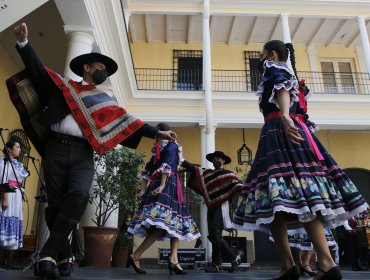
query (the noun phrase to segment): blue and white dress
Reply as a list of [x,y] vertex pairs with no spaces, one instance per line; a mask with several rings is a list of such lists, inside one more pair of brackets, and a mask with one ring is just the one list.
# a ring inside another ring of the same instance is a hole
[[[265,123],[262,129],[257,151],[252,166],[240,195],[237,209],[234,216],[233,225],[234,229],[252,231],[257,230],[269,232],[269,224],[274,220],[276,212],[284,212],[286,219],[291,221],[290,229],[295,229],[298,233],[304,228],[303,224],[311,221],[320,215],[325,226],[333,228],[341,224],[348,219],[366,210],[369,206],[348,176],[342,171],[333,158],[313,133],[315,126],[307,119],[307,115],[302,111],[301,104],[305,98],[300,98],[299,85],[294,73],[285,64],[271,61],[266,61],[264,65],[265,69],[262,81],[258,88],[259,104],[260,109],[265,119]],[[277,105],[276,96],[282,88],[290,93],[290,114],[304,140],[297,146],[288,140],[282,123],[280,110]]]
[[1,194],[0,213],[0,246],[10,250],[16,250],[22,247],[23,243],[23,222],[22,199],[22,190],[23,192],[22,183],[25,178],[29,176],[28,172],[20,162],[15,159],[11,160],[14,167],[15,175],[9,162],[6,163],[5,170],[4,182],[1,182],[4,169],[4,158],[0,156],[0,183],[8,183],[17,188],[16,192],[12,192],[8,193],[8,207],[4,211],[2,206],[3,200],[3,194]]
[[[179,164],[179,155],[181,151],[180,147],[175,142],[163,141],[159,144],[155,145],[152,151],[152,156],[145,169],[142,174],[143,178],[149,181],[148,187],[137,210],[134,215],[127,231],[139,237],[145,237],[149,228],[154,227],[164,230],[166,233],[161,240],[166,240],[172,237],[176,237],[180,240],[185,240],[190,241],[200,237],[200,233],[194,221],[188,212],[186,205],[182,200],[182,194],[181,185],[179,180],[177,171]],[[159,187],[161,180],[161,174],[169,174],[164,188],[160,194],[153,196],[152,192]]]

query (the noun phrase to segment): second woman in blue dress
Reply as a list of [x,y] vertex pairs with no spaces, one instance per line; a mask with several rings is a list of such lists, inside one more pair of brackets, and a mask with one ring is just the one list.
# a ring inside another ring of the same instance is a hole
[[[151,158],[142,174],[144,182],[148,182],[148,186],[142,197],[142,200],[132,219],[128,231],[133,234],[139,237],[146,237],[140,245],[129,258],[129,262],[134,268],[137,273],[146,273],[140,267],[139,260],[143,253],[157,240],[166,240],[170,239],[171,249],[171,256],[169,260],[168,266],[170,273],[185,274],[178,263],[177,252],[179,240],[185,240],[190,241],[198,238],[200,235],[198,228],[189,214],[185,205],[178,173],[177,171],[180,161],[181,149],[177,143],[161,139],[158,139],[152,150],[152,154]],[[157,127],[161,130],[169,131],[170,127],[164,123],[160,123]]]

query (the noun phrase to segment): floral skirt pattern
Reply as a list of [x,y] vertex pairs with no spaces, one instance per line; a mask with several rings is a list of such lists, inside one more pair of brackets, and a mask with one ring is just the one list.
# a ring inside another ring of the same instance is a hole
[[152,191],[156,189],[160,184],[161,180],[161,176],[149,185],[138,209],[135,213],[128,228],[128,232],[140,237],[145,237],[148,230],[152,227],[154,227],[165,230],[166,233],[161,240],[167,240],[172,237],[176,237],[180,240],[186,240],[188,241],[196,239],[200,237],[200,233],[195,223],[190,215],[184,203],[179,204],[177,194],[177,185],[176,175],[172,174],[168,177],[166,185],[162,192],[156,196],[152,196]]
[[14,193],[9,193],[8,195],[9,207],[4,211],[2,208],[2,203],[0,203],[0,246],[8,250],[17,250],[23,246],[23,224],[22,201],[22,196],[19,189]]
[[303,223],[311,221],[320,215],[325,226],[333,228],[341,224],[347,219],[360,213],[367,209],[368,205],[352,182],[337,164],[315,135],[312,136],[325,160],[318,163],[309,145],[306,135],[298,124],[299,133],[306,139],[298,146],[287,140],[282,124],[280,119],[274,119],[265,123],[262,129],[258,148],[255,159],[247,178],[246,183],[239,197],[238,206],[233,219],[233,227],[242,230],[260,230],[270,233],[268,225],[274,220],[275,213],[281,211],[292,215],[288,215],[293,221],[291,229],[303,229]]
[[[303,232],[299,233],[288,234],[288,238],[290,247],[293,247],[302,250],[314,250],[313,245],[307,233]],[[337,244],[333,235],[330,229],[324,227],[324,231],[328,246],[337,248]]]

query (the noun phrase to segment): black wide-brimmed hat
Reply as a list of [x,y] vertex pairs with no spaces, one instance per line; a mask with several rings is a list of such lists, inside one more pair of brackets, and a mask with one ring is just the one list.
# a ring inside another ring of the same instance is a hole
[[219,157],[224,159],[226,165],[227,164],[231,163],[231,158],[228,156],[223,153],[225,152],[219,151],[214,151],[216,152],[212,153],[206,155],[206,159],[211,162],[213,162],[214,157]]
[[161,122],[157,124],[156,128],[157,128],[161,131],[169,131],[171,130],[170,126],[166,123],[165,122]]
[[77,75],[82,77],[83,75],[83,65],[85,64],[89,64],[95,62],[99,62],[105,65],[106,69],[108,73],[108,76],[110,76],[116,72],[118,68],[117,64],[114,60],[109,57],[102,54],[96,52],[92,52],[75,57],[70,63],[70,67],[73,72]]

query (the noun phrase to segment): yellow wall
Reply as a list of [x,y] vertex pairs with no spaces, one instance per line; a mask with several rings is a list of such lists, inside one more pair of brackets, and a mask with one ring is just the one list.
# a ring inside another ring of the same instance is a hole
[[[0,59],[1,63],[0,72],[0,127],[7,128],[11,131],[13,130],[22,128],[18,115],[14,107],[9,98],[8,92],[5,83],[6,79],[15,74],[19,70],[7,53],[0,45]],[[26,194],[28,199],[29,207],[23,202],[24,227],[27,228],[26,234],[30,234],[31,232],[35,232],[36,227],[34,221],[35,198],[38,188],[38,180],[36,172],[30,160],[29,164],[29,168],[31,175],[26,182]],[[31,155],[40,158],[32,144],[31,147]],[[2,132],[6,142],[8,138],[7,133]],[[2,142],[0,145],[2,148]]]
[[[135,68],[149,68],[172,69],[173,65],[173,50],[177,49],[182,50],[202,50],[202,44],[167,43],[132,43],[131,48]],[[258,45],[228,44],[214,44],[211,46],[212,54],[212,69],[231,70],[245,70],[245,62],[244,51],[260,51],[262,47],[262,44]],[[354,47],[348,47],[348,48],[341,46],[328,47],[322,46],[315,46],[317,59],[318,64],[323,59],[352,59],[355,64],[354,72],[360,72],[356,51]],[[309,57],[307,51],[307,46],[301,45],[295,45],[296,65],[297,71],[310,71]]]
[[[370,148],[368,144],[370,141],[370,131],[319,131],[316,134],[320,140],[338,163],[341,168],[349,168],[354,167],[359,168],[370,169]],[[232,158],[232,162],[228,167],[231,171],[237,166],[237,158],[236,151],[242,144],[242,129],[230,129],[222,128],[216,130],[216,149],[223,151]],[[184,158],[193,163],[201,163],[200,150],[200,128],[174,128],[173,130],[177,133],[179,144],[183,146]],[[245,129],[246,145],[251,148],[254,156],[258,145],[260,129]],[[158,248],[169,248],[169,242],[157,242],[142,256],[145,258],[157,258]],[[146,138],[138,146],[137,152],[144,152],[148,161],[151,147],[154,141]],[[194,246],[194,242],[180,242],[180,248],[185,248]],[[246,236],[248,240],[253,240],[253,233],[239,232],[239,236]],[[142,240],[137,238],[135,240],[135,246],[139,245]],[[237,174],[240,176],[243,174]]]

